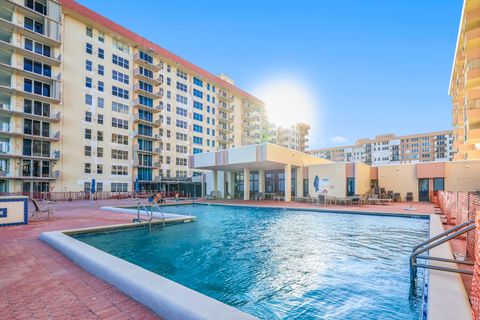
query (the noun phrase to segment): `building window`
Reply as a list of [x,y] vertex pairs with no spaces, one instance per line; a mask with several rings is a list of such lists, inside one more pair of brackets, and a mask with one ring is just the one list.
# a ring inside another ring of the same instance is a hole
[[86,71],[91,71],[93,70],[93,66],[92,61],[88,60],[86,60]]
[[87,26],[86,29],[86,35],[91,38],[93,37],[93,31],[92,27]]
[[92,88],[92,78],[88,77],[86,77],[85,82],[85,86],[88,88]]
[[98,74],[103,76],[104,74],[104,66],[102,65],[98,65]]
[[97,104],[99,108],[104,108],[104,98],[98,97],[97,100]]
[[86,111],[85,114],[85,121],[87,122],[91,122],[92,120],[92,113],[88,111]]
[[98,114],[97,117],[97,122],[98,124],[103,125],[104,121],[104,117],[103,114]]
[[[97,174],[103,174],[103,165],[101,164],[97,164]],[[97,191],[101,192],[103,188],[103,184],[101,182],[98,182],[97,184],[98,186]],[[100,185],[102,184],[102,188],[100,188]]]
[[91,156],[91,146],[85,146],[84,148],[84,152],[85,156]]
[[97,141],[103,141],[103,131],[97,131]]
[[200,91],[196,89],[193,89],[193,95],[199,98],[203,98],[203,92]]
[[129,84],[129,76],[126,74],[119,72],[115,70],[113,70],[112,73],[112,79],[127,84]]
[[93,48],[92,44],[88,43],[86,43],[86,53],[89,54],[93,54]]
[[92,134],[91,129],[85,129],[84,134],[84,138],[87,139],[92,139]]
[[91,163],[85,163],[84,166],[84,173],[89,174],[91,173]]
[[112,86],[112,95],[122,98],[127,99],[129,99],[129,91],[115,86]]
[[104,59],[104,49],[100,48],[98,50],[98,56],[100,59]]
[[103,147],[97,147],[97,157],[102,158],[103,158]]
[[112,63],[121,67],[126,68],[124,69],[129,69],[129,62],[128,60],[116,55],[112,55]]
[[98,81],[98,90],[101,92],[105,91],[104,90],[104,82],[100,81]]
[[85,104],[88,105],[92,105],[93,101],[93,96],[89,94],[86,94],[85,97]]
[[[198,86],[201,87],[203,87],[203,81],[195,77],[193,79],[193,83]],[[208,88],[209,90],[209,87]]]

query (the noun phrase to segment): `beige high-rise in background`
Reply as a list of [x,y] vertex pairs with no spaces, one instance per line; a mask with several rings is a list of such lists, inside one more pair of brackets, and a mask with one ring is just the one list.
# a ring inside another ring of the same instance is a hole
[[[81,191],[89,189],[92,179],[96,179],[96,191],[131,191],[137,178],[142,190],[159,190],[165,181],[189,181],[200,172],[187,168],[187,154],[206,152],[267,141],[268,122],[264,102],[235,86],[232,80],[224,75],[216,76],[187,61],[71,0],[0,0],[0,192]],[[308,130],[301,129],[293,143],[281,141],[283,145],[299,150],[304,149]]]

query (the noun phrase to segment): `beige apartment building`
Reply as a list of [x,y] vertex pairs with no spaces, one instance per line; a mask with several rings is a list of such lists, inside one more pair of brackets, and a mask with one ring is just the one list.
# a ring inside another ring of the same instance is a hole
[[325,148],[307,151],[310,155],[336,162],[362,162],[374,166],[423,162],[444,161],[448,161],[452,160],[453,155],[452,151],[453,139],[451,131],[443,131],[420,134],[398,136],[391,134],[378,135],[373,139],[363,138],[356,141],[355,145],[342,146],[329,148]]
[[97,191],[130,191],[137,180],[142,190],[157,190],[167,181],[188,181],[201,172],[187,168],[188,155],[225,149],[264,141],[269,127],[264,102],[235,86],[234,82],[224,75],[216,76],[147,40],[72,0],[0,0],[0,192],[79,191],[88,190],[94,178]]
[[467,160],[480,159],[480,0],[470,0],[464,2],[458,35],[450,82],[449,93],[452,99],[452,118],[454,142],[454,158],[457,160]]
[[309,124],[303,123],[298,123],[289,127],[278,126],[272,123],[269,123],[268,134],[268,142],[282,146],[291,149],[304,152],[308,147],[308,138],[309,132],[311,128]]

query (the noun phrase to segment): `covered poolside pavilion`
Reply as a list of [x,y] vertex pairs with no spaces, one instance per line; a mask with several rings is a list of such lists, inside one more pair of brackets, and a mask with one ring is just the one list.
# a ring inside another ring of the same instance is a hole
[[303,196],[305,191],[304,181],[309,178],[306,174],[306,168],[312,165],[330,163],[330,161],[314,157],[305,153],[268,143],[251,145],[213,152],[197,154],[190,156],[189,163],[190,168],[200,170],[210,170],[205,175],[205,186],[204,193],[214,192],[223,194],[227,194],[231,197],[250,200],[252,194],[257,192],[269,195],[278,194],[283,194],[285,202],[291,201],[292,196]]

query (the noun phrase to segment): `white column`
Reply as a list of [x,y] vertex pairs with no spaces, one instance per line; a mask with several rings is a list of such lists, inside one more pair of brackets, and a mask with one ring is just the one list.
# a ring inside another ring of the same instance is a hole
[[244,200],[250,200],[250,169],[246,168],[244,168]]
[[213,190],[216,197],[218,190],[218,172],[217,170],[213,170]]
[[291,200],[291,166],[292,165],[289,164],[285,165],[285,171],[284,175],[285,179],[285,189],[284,187],[285,193],[285,200],[286,202],[290,202]]
[[263,169],[259,169],[259,192],[265,192],[265,170]]
[[230,171],[228,173],[229,181],[228,188],[228,192],[231,198],[235,197],[234,196],[234,181],[235,179],[234,172]]
[[296,191],[295,195],[298,197],[302,197],[303,195],[303,179],[304,181],[303,172],[303,167],[297,167],[296,170]]

